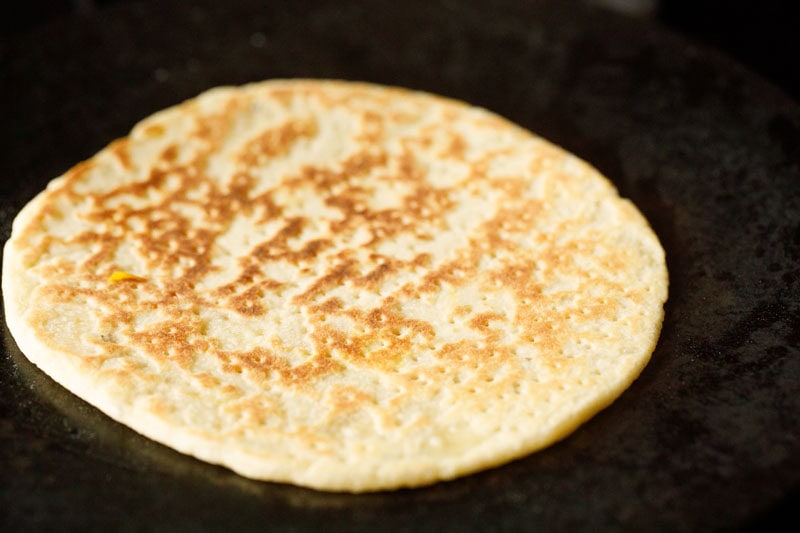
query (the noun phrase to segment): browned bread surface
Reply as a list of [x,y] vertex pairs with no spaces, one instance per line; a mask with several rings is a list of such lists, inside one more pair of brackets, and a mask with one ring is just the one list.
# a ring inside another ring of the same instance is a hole
[[142,121],[130,134],[54,181],[18,215],[4,253],[3,287],[8,325],[24,353],[57,381],[119,421],[162,443],[254,478],[289,482],[329,490],[363,491],[422,485],[496,465],[552,444],[620,395],[646,364],[658,338],[668,287],[663,250],[644,218],[597,171],[575,157],[487,111],[428,94],[360,83],[281,79],[237,88],[219,88]]

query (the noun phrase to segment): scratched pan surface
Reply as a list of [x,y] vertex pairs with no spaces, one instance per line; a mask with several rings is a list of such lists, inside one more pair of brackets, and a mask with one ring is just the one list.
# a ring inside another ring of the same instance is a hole
[[291,2],[263,7],[261,2],[167,2],[117,3],[95,17],[50,25],[1,45],[0,238],[7,239],[14,215],[47,181],[127,132],[138,119],[214,86],[278,77],[332,77],[401,85],[463,99],[492,109],[564,146],[599,167],[648,217],[666,248],[671,277],[671,292],[660,342],[644,374],[619,400],[564,441],[544,451],[493,470],[423,489],[360,496],[327,494],[284,485],[255,482],[173,452],[118,425],[61,388],[24,359],[3,325],[0,349],[0,529],[287,529],[440,530],[491,529],[727,529],[758,525],[797,500],[800,469],[800,107],[766,83],[733,64],[652,26],[558,2],[496,2],[482,8],[483,2]]

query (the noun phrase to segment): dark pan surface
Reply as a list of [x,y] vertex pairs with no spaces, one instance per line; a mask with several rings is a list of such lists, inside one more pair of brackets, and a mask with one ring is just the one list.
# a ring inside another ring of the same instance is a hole
[[647,216],[666,248],[672,283],[662,335],[649,367],[620,399],[558,445],[503,467],[428,488],[369,495],[340,495],[248,480],[169,450],[117,424],[61,388],[25,360],[5,329],[0,351],[0,529],[172,530],[176,529],[409,530],[738,529],[770,520],[770,512],[797,501],[800,469],[800,107],[771,86],[724,59],[646,24],[560,2],[371,2],[241,2],[169,1],[119,3],[88,19],[52,24],[0,47],[0,238],[7,239],[15,213],[53,178],[123,134],[140,118],[214,86],[279,77],[327,77],[364,80],[427,90],[485,106],[571,150],[603,171]]

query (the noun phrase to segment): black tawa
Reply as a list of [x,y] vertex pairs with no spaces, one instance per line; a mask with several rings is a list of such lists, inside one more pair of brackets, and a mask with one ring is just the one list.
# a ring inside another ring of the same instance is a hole
[[286,485],[252,481],[169,450],[114,422],[57,385],[24,358],[3,324],[4,341],[0,347],[0,529],[6,530],[460,530],[739,530],[777,524],[798,527],[794,506],[800,480],[800,106],[772,86],[728,60],[649,24],[564,2],[392,1],[337,2],[169,1],[115,3],[91,17],[55,22],[0,45],[0,238],[8,238],[12,217],[51,179],[127,132],[139,119],[211,87],[279,77],[339,78],[405,86],[465,100],[491,109],[563,146],[598,167],[647,216],[666,249],[671,285],[661,339],[645,372],[618,400],[562,442],[505,466],[426,488],[364,495],[329,494]]

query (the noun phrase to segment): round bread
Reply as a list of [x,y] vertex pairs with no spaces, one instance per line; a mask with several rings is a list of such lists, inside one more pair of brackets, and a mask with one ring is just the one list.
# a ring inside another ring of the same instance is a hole
[[554,443],[621,394],[647,363],[659,336],[668,281],[663,250],[642,215],[597,171],[575,157],[486,110],[428,94],[367,84],[332,81],[281,80],[210,91],[142,121],[129,134],[53,181],[17,217],[4,253],[2,283],[8,327],[25,355],[58,382],[115,419],[164,444],[254,478],[353,492],[423,485],[497,465]]

